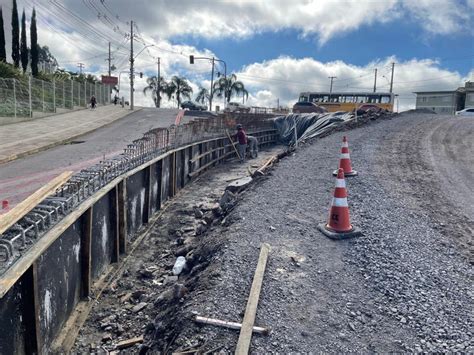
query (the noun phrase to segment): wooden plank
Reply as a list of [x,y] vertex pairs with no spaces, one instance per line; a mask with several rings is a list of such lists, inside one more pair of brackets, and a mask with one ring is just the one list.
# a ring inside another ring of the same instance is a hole
[[176,166],[175,153],[172,153],[170,156],[170,162],[169,173],[170,171],[169,178],[169,197],[173,197],[175,194],[175,184],[176,170]]
[[241,159],[240,155],[231,137],[229,132],[226,129],[226,132],[227,136],[231,143],[234,150],[237,155],[238,158]]
[[151,165],[146,168],[145,167],[144,176],[145,191],[144,212],[142,218],[143,224],[147,224],[150,218],[151,210],[151,195],[152,191],[151,180],[151,167],[154,165]]
[[93,214],[93,205],[84,213],[84,219],[83,230],[81,236],[81,281],[82,297],[86,298],[90,295],[91,287],[91,242],[92,236]]
[[25,326],[25,349],[27,354],[41,354],[41,348],[42,348],[40,332],[40,306],[37,279],[37,265],[35,261],[28,269],[23,276],[23,286],[22,297],[24,300],[24,307],[22,310],[22,315]]
[[118,197],[119,219],[119,253],[127,253],[127,219],[126,202],[127,198],[126,181],[126,178],[119,183],[117,187],[118,191]]
[[114,246],[113,244],[113,249],[112,262],[119,262],[120,246],[119,237],[120,223],[119,200],[119,190],[117,185],[111,192],[111,202],[112,222],[114,226],[115,237],[113,240]]
[[142,343],[144,339],[143,340],[143,336],[139,336],[134,338],[133,338],[121,341],[122,342],[117,343],[116,348],[117,349],[119,350],[127,348],[132,346],[138,343]]
[[8,229],[12,226],[37,205],[48,196],[53,193],[58,188],[66,182],[72,175],[73,171],[66,171],[61,174],[36,191],[5,214],[0,216],[0,234],[4,233]]
[[256,315],[259,298],[268,256],[270,249],[270,245],[264,242],[261,247],[259,258],[252,284],[242,325],[235,353],[237,355],[247,355],[249,351],[253,328]]

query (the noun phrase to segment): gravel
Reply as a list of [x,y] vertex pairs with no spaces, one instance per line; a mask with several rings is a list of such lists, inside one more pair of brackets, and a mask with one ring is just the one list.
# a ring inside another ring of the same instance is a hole
[[[459,221],[446,214],[442,223],[436,219],[439,215],[429,206],[431,201],[444,201],[457,217],[464,214],[461,206],[453,204],[443,194],[444,189],[433,190],[445,182],[434,172],[420,183],[413,176],[419,173],[416,165],[430,163],[409,158],[410,149],[401,143],[394,152],[394,145],[386,142],[397,136],[409,137],[413,129],[412,139],[405,139],[404,144],[414,145],[432,123],[441,123],[448,118],[424,114],[410,113],[347,132],[338,132],[305,146],[294,155],[282,160],[268,177],[245,192],[242,200],[228,218],[234,222],[220,235],[225,244],[214,258],[218,265],[216,282],[185,301],[184,311],[230,321],[241,321],[253,277],[261,243],[268,242],[272,246],[257,314],[256,325],[272,327],[271,336],[253,336],[252,353],[325,352],[419,352],[474,351],[472,311],[472,268],[465,254],[466,234],[461,238],[459,229],[442,228]],[[327,219],[334,179],[331,174],[338,162],[341,142],[343,134],[348,135],[353,167],[361,174],[347,180],[352,223],[362,229],[363,237],[342,241],[329,240],[316,230],[316,226]],[[222,351],[233,351],[239,332],[208,326],[199,326],[189,323],[175,340],[175,347],[199,343],[209,350],[222,345]],[[396,165],[396,156],[401,156],[408,165]],[[472,236],[468,231],[467,245],[472,245]],[[472,224],[468,216],[464,216],[466,226]]]

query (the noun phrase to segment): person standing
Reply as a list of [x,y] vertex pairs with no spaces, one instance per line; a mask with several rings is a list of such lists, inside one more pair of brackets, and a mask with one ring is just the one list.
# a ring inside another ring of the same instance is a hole
[[95,96],[92,96],[90,100],[90,103],[91,109],[95,109],[96,107],[96,102],[97,104]]
[[246,151],[247,145],[247,136],[241,124],[236,125],[237,130],[237,134],[236,135],[238,143],[238,150],[240,157],[240,161],[242,164],[245,160]]

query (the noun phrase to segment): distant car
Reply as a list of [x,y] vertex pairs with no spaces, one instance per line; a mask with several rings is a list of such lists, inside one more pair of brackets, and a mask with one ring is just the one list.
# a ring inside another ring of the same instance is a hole
[[329,111],[323,107],[319,106],[312,102],[298,102],[294,104],[293,109],[293,113],[326,113]]
[[471,108],[466,108],[462,110],[456,112],[455,114],[461,116],[474,116],[474,108],[470,107]]
[[196,102],[192,101],[185,101],[181,103],[181,108],[183,109],[187,109],[197,111],[203,111],[207,110],[207,107]]
[[250,112],[250,107],[244,105],[236,102],[229,102],[226,107],[225,111],[230,112],[242,112],[246,113]]
[[376,113],[382,111],[383,109],[376,105],[372,104],[364,104],[358,107],[357,108],[357,115],[362,115],[368,113]]

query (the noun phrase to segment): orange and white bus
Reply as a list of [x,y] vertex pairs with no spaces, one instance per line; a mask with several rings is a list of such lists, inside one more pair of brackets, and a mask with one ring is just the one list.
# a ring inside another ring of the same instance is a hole
[[394,93],[372,92],[331,92],[333,93],[325,92],[302,92],[299,97],[299,102],[312,102],[318,105],[326,108],[330,112],[343,111],[352,112],[355,108],[365,104],[371,104],[390,111],[393,111]]

